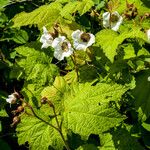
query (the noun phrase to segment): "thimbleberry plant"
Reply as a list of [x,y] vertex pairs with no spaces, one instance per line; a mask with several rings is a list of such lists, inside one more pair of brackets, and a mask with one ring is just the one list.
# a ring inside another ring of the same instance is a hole
[[[0,90],[0,116],[10,118],[9,126],[13,131],[13,135],[17,140],[18,147],[23,145],[25,149],[38,150],[89,150],[130,150],[141,150],[150,149],[150,108],[150,95],[149,93],[150,87],[150,6],[148,0],[54,0],[26,1],[6,2],[0,2],[2,22],[0,18],[0,42],[2,46],[0,50],[1,61],[0,68],[5,73],[2,73],[2,81],[3,86]],[[9,11],[11,7],[17,10],[11,15]],[[1,127],[1,132],[3,137],[3,123],[0,119]],[[3,143],[8,140],[1,139]]]

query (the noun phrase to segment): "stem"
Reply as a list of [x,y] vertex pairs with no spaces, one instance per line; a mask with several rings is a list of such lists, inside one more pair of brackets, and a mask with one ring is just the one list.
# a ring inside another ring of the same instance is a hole
[[[49,101],[48,103],[50,107],[52,107],[56,121],[58,127],[56,127],[48,122],[39,117],[35,112],[33,108],[30,104],[26,102],[26,106],[30,109],[35,117],[45,123],[58,131],[64,143],[67,150],[71,150],[69,147],[69,146],[66,140],[65,139],[64,135],[62,133],[62,129],[60,124],[59,126],[59,123],[55,109],[54,105]],[[20,101],[25,102],[24,99],[20,98]]]
[[63,136],[61,125],[59,123],[56,112],[54,105],[53,105],[52,109],[53,109],[54,114],[59,131],[58,129],[58,131],[64,143],[67,150],[70,150],[69,146],[66,140],[65,139],[64,134]]
[[38,116],[37,115],[34,111],[31,105],[27,104],[27,105],[30,109],[35,117],[45,123],[53,128],[55,128],[58,132],[59,130],[59,129],[48,122],[44,120]]

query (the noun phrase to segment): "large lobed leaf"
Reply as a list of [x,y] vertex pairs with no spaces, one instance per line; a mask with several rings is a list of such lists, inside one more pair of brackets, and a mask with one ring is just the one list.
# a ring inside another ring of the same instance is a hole
[[70,129],[75,133],[77,133],[83,136],[88,136],[93,133],[94,134],[102,133],[103,132],[115,126],[119,123],[124,120],[124,117],[120,114],[119,114],[115,108],[111,107],[110,103],[108,102],[112,101],[116,101],[120,100],[121,96],[128,90],[128,87],[122,86],[123,85],[113,84],[114,85],[102,83],[95,86],[91,86],[90,84],[80,84],[73,87],[69,95],[67,94],[65,99],[64,97],[64,119],[66,127],[66,128]]

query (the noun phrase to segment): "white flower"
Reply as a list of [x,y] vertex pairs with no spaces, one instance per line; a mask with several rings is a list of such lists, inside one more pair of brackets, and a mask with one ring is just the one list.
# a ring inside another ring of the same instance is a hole
[[54,57],[59,60],[63,60],[65,56],[66,57],[69,57],[73,52],[73,48],[72,48],[70,43],[66,38],[65,36],[60,36],[57,38],[55,38],[52,44],[52,46],[55,50],[54,53]]
[[150,83],[150,77],[149,75],[148,80]]
[[6,99],[7,102],[11,104],[16,102],[17,98],[15,93],[12,94],[7,96],[9,97]]
[[74,42],[73,45],[76,50],[86,50],[86,48],[90,46],[94,43],[95,43],[95,36],[94,35],[90,33],[86,33],[82,31],[78,30],[74,31],[72,34],[72,38]]
[[150,29],[148,30],[146,31],[148,32],[146,32],[148,40],[150,41]]
[[49,33],[45,26],[43,28],[43,33],[40,39],[40,42],[43,43],[41,48],[46,48],[52,45],[53,39],[52,35]]
[[117,31],[118,30],[120,25],[122,24],[123,20],[122,15],[121,17],[117,11],[116,11],[110,14],[109,12],[105,12],[103,15],[103,26],[106,28],[110,27],[112,30]]

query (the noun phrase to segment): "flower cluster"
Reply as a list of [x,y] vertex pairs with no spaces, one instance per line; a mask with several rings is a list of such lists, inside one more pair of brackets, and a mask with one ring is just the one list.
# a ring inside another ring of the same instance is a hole
[[90,33],[86,33],[82,31],[78,30],[74,31],[72,34],[73,44],[74,49],[72,48],[72,46],[68,39],[64,36],[59,36],[55,38],[50,34],[46,28],[47,27],[43,27],[43,33],[40,39],[41,44],[42,42],[42,47],[40,48],[48,48],[49,46],[53,47],[55,51],[54,52],[54,57],[60,61],[64,59],[64,57],[68,57],[73,54],[73,52],[75,48],[77,50],[83,50],[85,51],[87,47],[91,46],[94,42],[95,44],[95,37],[94,35]]

